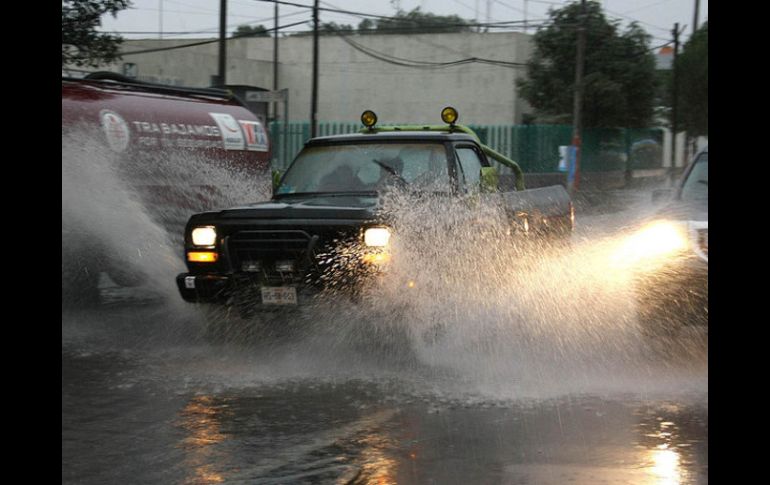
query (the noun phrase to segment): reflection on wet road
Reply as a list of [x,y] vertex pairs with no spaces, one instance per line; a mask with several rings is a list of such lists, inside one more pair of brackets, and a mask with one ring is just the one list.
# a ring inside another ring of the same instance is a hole
[[[411,361],[372,354],[329,355],[324,344],[291,341],[270,345],[209,344],[192,336],[195,322],[189,320],[186,334],[167,326],[159,332],[157,320],[163,313],[158,302],[140,306],[125,302],[90,313],[63,316],[62,389],[62,483],[421,483],[599,484],[604,483],[665,484],[708,483],[708,403],[705,365],[660,369],[663,379],[648,369],[642,374],[618,368],[626,387],[603,386],[601,380],[586,380],[584,393],[523,390],[519,399],[514,381],[501,392],[475,389],[464,376],[436,370]],[[155,339],[145,338],[153,327]],[[112,325],[108,337],[103,324]]]

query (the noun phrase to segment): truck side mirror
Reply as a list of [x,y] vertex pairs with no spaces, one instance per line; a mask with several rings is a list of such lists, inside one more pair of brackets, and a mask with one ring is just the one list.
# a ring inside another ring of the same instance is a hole
[[273,169],[271,173],[272,177],[272,190],[274,195],[275,193],[278,188],[280,184],[281,175],[282,175],[280,171],[276,169]]
[[499,175],[495,167],[482,167],[480,177],[481,188],[481,192],[488,193],[497,192],[499,189]]

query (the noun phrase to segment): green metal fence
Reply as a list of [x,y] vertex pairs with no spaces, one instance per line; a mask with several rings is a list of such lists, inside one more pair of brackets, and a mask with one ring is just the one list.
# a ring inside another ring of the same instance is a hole
[[[658,168],[662,167],[663,157],[663,129],[623,129],[586,129],[583,134],[581,172],[606,172]],[[572,125],[469,125],[479,136],[482,142],[517,162],[526,173],[550,173],[558,171],[559,147],[570,144],[572,136]],[[284,171],[310,137],[310,122],[272,122],[270,128],[274,149],[273,168]],[[322,136],[357,132],[362,126],[357,122],[326,122],[318,124],[318,134]],[[509,172],[510,168],[499,166],[503,173]]]

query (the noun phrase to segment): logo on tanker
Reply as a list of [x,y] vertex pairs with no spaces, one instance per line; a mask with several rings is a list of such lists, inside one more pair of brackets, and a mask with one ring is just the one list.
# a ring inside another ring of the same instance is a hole
[[232,115],[224,113],[208,113],[216,122],[220,129],[221,134],[224,147],[227,150],[244,150],[245,144],[243,133],[239,124]]
[[267,136],[261,123],[247,120],[238,120],[245,135],[245,138],[247,150],[264,152],[268,151],[268,147]]
[[128,146],[130,137],[129,126],[119,114],[109,110],[103,110],[100,112],[101,124],[103,129],[108,143],[111,149],[117,152],[125,151]]

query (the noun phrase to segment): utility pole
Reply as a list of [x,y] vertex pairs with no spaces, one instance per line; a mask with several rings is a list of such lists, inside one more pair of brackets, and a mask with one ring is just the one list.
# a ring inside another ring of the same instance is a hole
[[[279,5],[276,1],[274,5],[274,41],[273,64],[273,91],[278,91],[279,83],[279,79],[278,62],[279,58],[278,43],[279,28],[278,24],[279,16]],[[278,119],[278,102],[273,102],[273,118]]]
[[675,23],[672,33],[674,38],[674,50],[672,66],[672,100],[671,123],[672,145],[671,155],[670,180],[672,180],[674,171],[676,164],[677,139],[678,125],[678,87],[677,64],[677,59],[679,47],[679,23]]
[[524,29],[524,30],[525,35],[528,31],[528,1],[524,0],[524,25],[523,23]]
[[693,27],[693,34],[698,30],[699,14],[699,5],[700,1],[699,0],[695,0],[694,18]]
[[226,32],[227,4],[227,0],[220,0],[220,20],[219,43],[218,75],[218,79],[220,87],[224,87],[226,83]]
[[311,137],[317,137],[317,119],[318,85],[318,66],[319,50],[318,46],[319,40],[319,0],[315,0],[313,10],[313,23],[314,27],[313,34],[313,74],[311,100]]
[[571,194],[578,189],[580,180],[580,164],[582,152],[582,118],[584,89],[583,80],[586,36],[586,0],[581,0],[581,9],[580,18],[577,35],[577,44],[573,114],[573,133],[572,144],[575,148],[575,158],[574,177],[568,176],[568,190]]
[[159,0],[159,39],[163,39],[163,0]]

